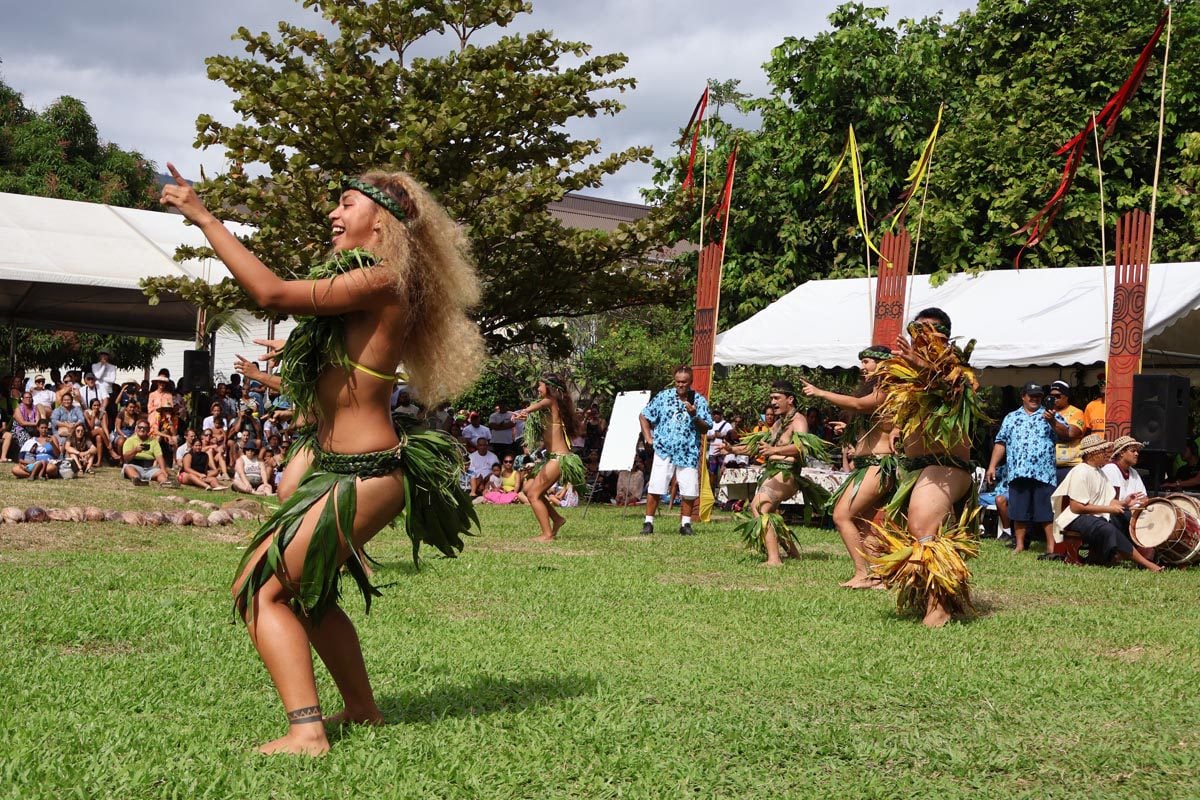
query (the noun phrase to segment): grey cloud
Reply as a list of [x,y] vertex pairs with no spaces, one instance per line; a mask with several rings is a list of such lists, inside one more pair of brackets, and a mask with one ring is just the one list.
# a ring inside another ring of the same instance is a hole
[[[212,54],[241,52],[229,38],[237,27],[273,31],[280,19],[314,28],[321,18],[291,0],[209,0],[201,4],[137,0],[50,0],[41,3],[9,4],[0,33],[0,76],[37,108],[66,93],[85,101],[104,138],[140,152],[161,166],[170,158],[188,175],[223,169],[221,153],[194,151],[195,119],[201,112],[232,120],[231,95],[223,85],[207,80],[203,60]],[[588,3],[571,0],[535,0],[533,14],[519,18],[508,33],[550,28],[559,38],[589,42],[595,53],[623,52],[630,58],[625,74],[637,78],[637,88],[618,97],[627,107],[618,117],[576,121],[571,127],[573,135],[601,139],[607,153],[633,145],[651,145],[659,157],[667,157],[707,78],[741,79],[743,90],[760,95],[768,88],[761,66],[784,36],[810,37],[827,26],[826,18],[840,0],[725,2],[710,0],[598,0]],[[892,0],[891,19],[927,16],[941,9],[946,20],[975,5],[971,0]],[[624,200],[640,201],[638,189],[650,183],[651,167],[635,164],[608,179],[598,194]],[[429,54],[449,46],[448,41],[421,48]]]

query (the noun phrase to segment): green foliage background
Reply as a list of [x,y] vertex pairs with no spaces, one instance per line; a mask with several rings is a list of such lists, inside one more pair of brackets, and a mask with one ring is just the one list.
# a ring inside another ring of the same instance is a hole
[[[0,79],[0,192],[96,202],[135,208],[156,208],[156,183],[154,166],[138,153],[121,149],[117,144],[102,141],[95,124],[82,101],[65,95],[40,112],[26,107],[22,95]],[[16,366],[28,369],[46,369],[63,366],[85,368],[92,363],[100,346],[110,350],[113,363],[125,368],[146,366],[161,352],[161,344],[154,339],[16,327]],[[0,339],[6,350],[11,328],[0,324]]]
[[[923,274],[1010,268],[1024,238],[1012,234],[1047,201],[1060,179],[1063,160],[1052,153],[1086,124],[1123,82],[1158,20],[1163,6],[1155,0],[1114,3],[1103,0],[981,0],[976,8],[949,22],[936,17],[886,24],[886,9],[847,2],[830,16],[833,29],[810,38],[784,37],[765,65],[771,92],[738,104],[762,119],[757,130],[738,129],[720,120],[712,126],[715,149],[708,161],[721,165],[734,140],[741,143],[722,295],[722,327],[741,321],[806,280],[864,275],[864,245],[857,229],[848,179],[825,196],[819,192],[854,125],[863,156],[867,201],[876,238],[882,217],[894,207],[943,102],[946,106],[941,136],[935,152],[916,268]],[[1200,212],[1195,201],[1200,147],[1200,95],[1193,84],[1200,56],[1200,9],[1195,2],[1175,3],[1154,259],[1181,262],[1200,257]],[[1109,250],[1117,215],[1134,207],[1149,209],[1157,139],[1158,97],[1165,40],[1105,149],[1103,162]],[[1098,173],[1090,149],[1063,211],[1045,243],[1024,256],[1023,268],[1100,264]],[[659,161],[654,201],[675,194],[685,165],[681,157]],[[694,238],[699,231],[689,222],[677,234]],[[908,227],[915,233],[918,209],[914,203]],[[722,180],[710,172],[709,185],[715,193]]]

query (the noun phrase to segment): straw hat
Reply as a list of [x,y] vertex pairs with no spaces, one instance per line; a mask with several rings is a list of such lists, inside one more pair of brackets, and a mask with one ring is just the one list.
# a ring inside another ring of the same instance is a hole
[[1113,457],[1115,458],[1121,451],[1130,447],[1143,448],[1143,443],[1128,435],[1120,437],[1113,442]]
[[1080,443],[1080,455],[1086,456],[1099,451],[1108,449],[1113,445],[1106,441],[1102,435],[1098,434],[1089,434],[1082,439]]

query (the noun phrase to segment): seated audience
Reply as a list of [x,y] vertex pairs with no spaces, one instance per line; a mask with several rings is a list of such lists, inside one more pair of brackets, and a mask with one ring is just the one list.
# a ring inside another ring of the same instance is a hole
[[117,463],[120,459],[112,444],[107,414],[101,400],[97,398],[92,398],[88,408],[84,409],[85,427],[97,450],[96,466],[100,466],[103,455],[107,453],[113,463]]
[[72,464],[76,474],[90,474],[94,472],[94,467],[99,459],[99,452],[84,423],[80,422],[74,425],[63,449],[66,457]]
[[471,480],[471,496],[476,497],[482,495],[485,489],[486,480],[491,473],[493,464],[499,464],[499,459],[494,452],[490,452],[490,443],[488,438],[481,437],[476,440],[475,450],[470,453],[468,470]]
[[235,473],[232,484],[234,491],[250,494],[268,495],[273,493],[273,483],[271,475],[260,458],[257,443],[249,440],[235,464]]
[[571,484],[561,484],[555,483],[545,496],[547,502],[562,508],[575,507],[579,505],[579,495]]
[[33,386],[31,391],[34,405],[37,407],[40,417],[49,418],[53,410],[55,402],[55,393],[52,389],[47,387],[46,377],[38,375],[33,380]]
[[[184,450],[185,445],[179,449],[184,451],[182,456],[177,460],[179,467],[177,479],[180,484],[202,488],[208,491],[223,491],[229,488],[222,485],[217,478],[217,472],[210,459],[208,454],[203,448],[197,447]],[[194,433],[189,429],[188,434]]]
[[1138,500],[1133,497],[1116,498],[1114,487],[1101,468],[1110,460],[1112,445],[1097,434],[1089,434],[1079,443],[1082,463],[1072,468],[1052,495],[1055,541],[1062,541],[1064,531],[1079,534],[1089,551],[1089,561],[1107,565],[1127,558],[1150,571],[1159,572],[1162,568],[1146,558],[1135,548],[1128,534],[1129,510],[1138,507]]
[[1172,480],[1162,484],[1163,489],[1196,491],[1200,484],[1200,447],[1193,439],[1186,442],[1184,453],[1182,457],[1182,464],[1176,469]]
[[58,461],[60,454],[58,444],[50,434],[50,424],[48,420],[43,419],[38,421],[35,435],[29,438],[22,447],[19,464],[14,465],[12,473],[15,477],[33,480],[40,477],[46,479],[58,476]]
[[128,437],[134,435],[139,410],[136,401],[129,401],[119,411],[114,421],[111,436],[112,447],[117,454],[122,454],[121,462],[123,465],[123,450],[124,444]]
[[640,459],[635,459],[631,469],[621,471],[618,475],[615,496],[615,504],[623,506],[639,505],[644,502],[645,478],[643,464]]
[[146,486],[152,481],[162,484],[167,483],[168,475],[160,443],[157,437],[151,435],[148,418],[142,417],[137,420],[133,435],[125,439],[122,450],[124,464],[122,474],[137,486]]
[[217,469],[221,475],[231,475],[233,471],[229,464],[233,463],[229,458],[229,438],[222,418],[218,417],[213,420],[213,425],[210,431],[211,437],[211,447],[210,451],[216,462]]
[[498,473],[493,469],[493,476],[499,475],[498,485],[492,486],[484,493],[483,497],[486,502],[492,504],[510,504],[520,502],[521,491],[523,486],[523,475],[515,469],[515,458],[511,453],[502,458]]

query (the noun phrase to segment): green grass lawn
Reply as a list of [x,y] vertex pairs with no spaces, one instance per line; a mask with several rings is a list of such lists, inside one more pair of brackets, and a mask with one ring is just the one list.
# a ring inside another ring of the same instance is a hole
[[[639,511],[570,509],[561,541],[546,546],[529,541],[536,525],[525,508],[483,508],[483,532],[457,561],[430,557],[414,573],[403,534],[387,530],[374,545],[382,582],[394,582],[366,619],[359,599],[348,598],[388,726],[340,733],[329,756],[318,760],[256,756],[253,747],[284,732],[283,711],[243,629],[232,624],[227,585],[253,523],[207,529],[66,523],[0,526],[0,795],[14,797],[363,798],[854,797],[1200,797],[1200,572],[1077,568],[1037,561],[989,542],[974,565],[980,618],[933,632],[896,615],[888,593],[839,590],[850,563],[833,531],[803,530],[803,560],[768,571],[740,549],[728,520],[698,527],[694,539],[675,536],[676,519],[662,518],[655,537],[639,537]],[[134,489],[109,471],[81,481],[28,484],[0,478],[0,505],[87,505],[167,510],[161,489]],[[340,708],[332,683],[319,671],[325,711]]]

